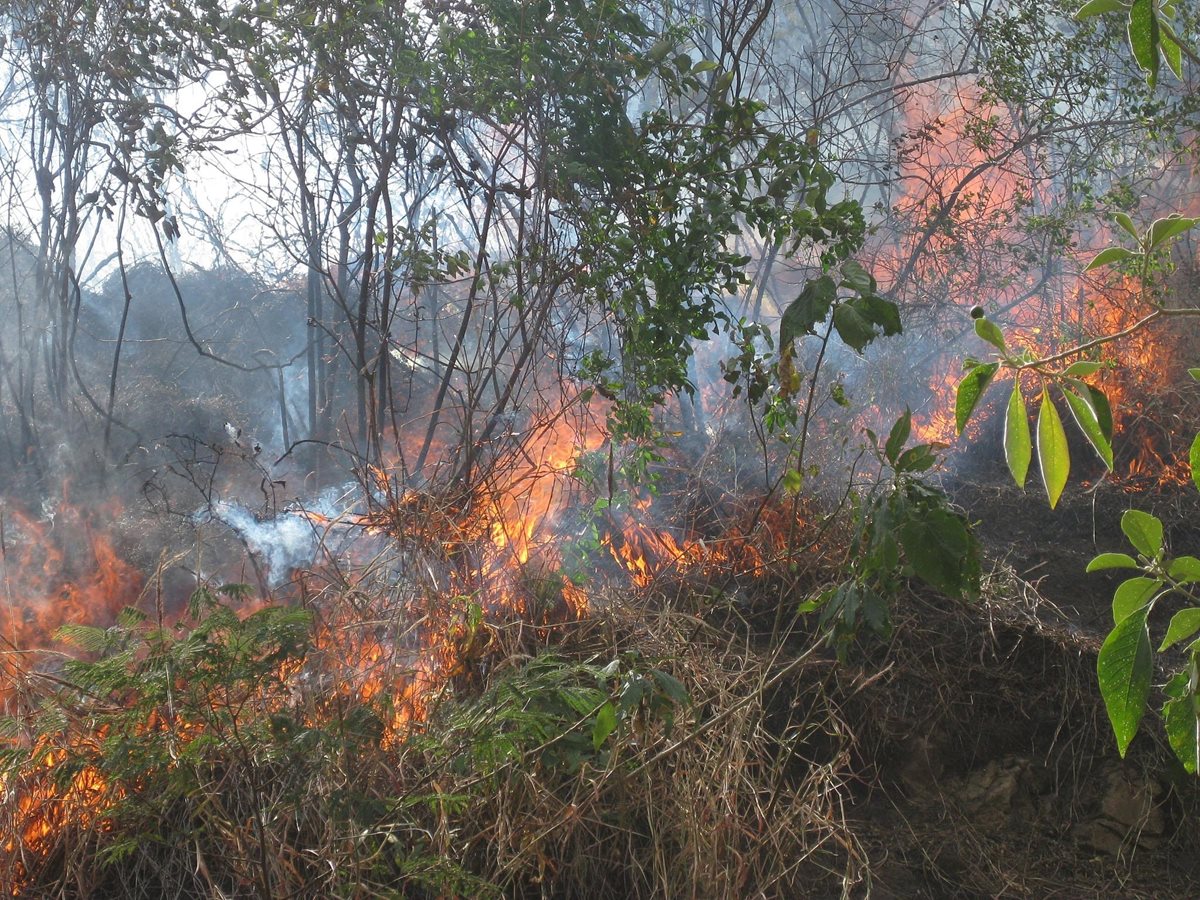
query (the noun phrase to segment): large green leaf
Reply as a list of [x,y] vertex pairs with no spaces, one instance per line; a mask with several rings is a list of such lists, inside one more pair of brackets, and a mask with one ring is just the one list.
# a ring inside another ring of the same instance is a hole
[[926,471],[934,466],[938,460],[934,444],[920,444],[912,447],[901,453],[895,464],[897,472],[917,472]]
[[1066,436],[1060,417],[1049,396],[1047,390],[1043,390],[1037,425],[1037,444],[1038,456],[1043,482],[1051,510],[1056,506],[1068,479],[1070,466],[1069,454]]
[[657,669],[652,669],[650,673],[659,689],[670,701],[681,706],[686,706],[690,701],[690,697],[683,683],[667,672]]
[[884,336],[890,336],[902,333],[902,325],[900,312],[897,304],[875,293],[868,293],[851,301],[851,305],[865,318],[880,328]]
[[1119,0],[1090,0],[1075,13],[1075,18],[1081,21],[1087,18],[1126,9],[1125,4]]
[[1138,568],[1138,563],[1129,554],[1109,552],[1100,554],[1091,560],[1087,566],[1086,572],[1090,573],[1098,571],[1119,568]]
[[906,558],[917,576],[932,586],[950,595],[961,596],[972,593],[975,586],[971,584],[973,542],[965,523],[960,517],[944,509],[934,507],[912,512],[903,523],[900,530],[900,537]]
[[904,414],[898,418],[890,431],[885,447],[885,456],[890,463],[894,465],[911,433],[911,411],[906,407]]
[[822,276],[808,282],[799,295],[785,310],[780,321],[779,347],[788,346],[796,338],[806,334],[813,334],[816,325],[826,320],[836,295],[836,284],[830,276]]
[[1104,462],[1110,472],[1113,468],[1113,451],[1101,428],[1095,411],[1090,401],[1090,396],[1086,397],[1069,388],[1065,388],[1063,392],[1074,417],[1082,432]]
[[616,728],[617,724],[616,708],[611,700],[605,702],[597,711],[592,731],[592,740],[593,748],[598,751]]
[[1081,378],[1093,374],[1104,366],[1104,363],[1091,360],[1079,360],[1069,366],[1062,374],[1067,377]]
[[1032,454],[1032,443],[1027,411],[1021,391],[1019,380],[1014,380],[1013,390],[1007,407],[1003,441],[1007,465],[1018,487],[1024,487]]
[[970,370],[960,383],[957,390],[955,412],[957,433],[961,434],[977,405],[983,393],[998,370],[999,363],[990,363],[976,366]]
[[842,341],[856,351],[861,352],[865,347],[876,336],[876,332],[871,323],[862,315],[860,311],[849,303],[841,303],[833,310],[833,321],[835,329]]
[[985,318],[974,319],[974,329],[977,335],[982,339],[988,342],[1005,354],[1008,352],[1002,331],[995,323]]
[[1170,69],[1177,79],[1182,79],[1182,49],[1178,38],[1172,28],[1165,22],[1159,19],[1160,35],[1160,50]]
[[1165,687],[1164,691],[1170,699],[1164,704],[1162,712],[1169,743],[1187,772],[1194,775],[1200,768],[1200,704],[1192,690],[1190,669],[1197,664],[1194,656],[1189,662],[1189,669],[1178,673]]
[[1150,226],[1149,233],[1150,249],[1156,249],[1168,240],[1194,227],[1200,219],[1184,217],[1176,214],[1167,217],[1158,219]]
[[1200,631],[1200,608],[1192,607],[1178,611],[1172,618],[1159,650],[1165,651],[1175,644],[1191,637]]
[[1191,583],[1200,582],[1200,560],[1193,556],[1185,555],[1172,560],[1168,571],[1171,578],[1180,583]]
[[1128,28],[1128,36],[1130,45],[1138,65],[1147,74],[1147,80],[1151,87],[1155,86],[1159,65],[1159,29],[1154,0],[1133,0],[1129,15]]
[[1102,433],[1110,444],[1113,440],[1114,424],[1110,405],[1106,395],[1102,390],[1089,384],[1083,384],[1083,387],[1091,398],[1092,406]]
[[1160,580],[1140,576],[1128,579],[1118,586],[1114,594],[1112,606],[1113,622],[1117,624],[1130,615],[1146,608],[1155,595],[1164,585]]
[[1152,653],[1146,621],[1146,609],[1127,617],[1117,624],[1102,645],[1097,662],[1097,672],[1101,692],[1120,753],[1123,758],[1130,743],[1137,732],[1148,699],[1153,668]]
[[1103,250],[1096,254],[1083,271],[1086,272],[1119,261],[1130,259],[1141,255],[1122,247],[1111,247]]
[[1114,218],[1123,230],[1137,241],[1139,236],[1136,228],[1130,216],[1123,212],[1118,211],[1114,214]]
[[1155,559],[1163,549],[1163,527],[1161,521],[1153,515],[1131,508],[1122,515],[1121,524],[1122,530],[1133,546],[1147,559]]
[[874,292],[876,284],[873,275],[861,264],[851,258],[841,265],[841,273],[843,277],[842,284],[862,294]]
[[1200,490],[1200,434],[1197,434],[1192,443],[1189,453],[1189,464],[1192,477],[1194,483]]

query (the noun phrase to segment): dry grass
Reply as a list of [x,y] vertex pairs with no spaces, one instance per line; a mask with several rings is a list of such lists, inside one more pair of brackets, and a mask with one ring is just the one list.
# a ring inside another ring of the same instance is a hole
[[[83,696],[42,675],[24,679],[0,811],[0,834],[22,836],[0,847],[0,889],[33,897],[607,897],[1066,896],[1188,896],[1188,877],[1171,875],[1171,854],[1195,857],[1195,837],[1182,827],[1160,848],[1113,861],[1077,844],[1072,829],[1097,803],[1092,785],[1114,754],[1091,676],[1096,641],[1070,627],[1031,587],[1011,577],[993,578],[979,604],[967,605],[917,593],[897,600],[890,644],[863,643],[850,664],[838,666],[810,634],[769,641],[777,610],[802,597],[794,577],[715,591],[686,578],[660,580],[651,590],[594,593],[592,614],[578,622],[495,618],[472,637],[460,600],[437,602],[412,579],[396,582],[394,561],[380,556],[359,573],[339,572],[305,598],[320,614],[320,639],[301,667],[212,698],[203,722],[178,718],[122,746],[97,726],[116,699]],[[652,684],[655,670],[676,678],[688,692],[687,706],[638,704],[598,749],[593,741],[597,709],[633,678]],[[431,650],[421,633],[433,624],[450,638],[459,663],[436,672],[413,670],[414,659]],[[111,760],[148,741],[176,742],[180,751],[134,776]],[[1019,774],[1019,790],[977,799],[973,785],[990,772]],[[72,808],[71,786],[89,764],[108,774]],[[30,764],[35,731],[56,754],[54,766]],[[1136,766],[1162,772],[1161,747],[1147,740]],[[1173,821],[1186,823],[1190,801],[1177,791],[1168,800]],[[404,688],[426,677],[419,708]],[[429,571],[432,563],[409,553],[407,564]],[[544,591],[546,579],[529,576],[526,588]],[[371,678],[391,687],[378,693],[363,689]],[[29,828],[50,824],[35,841]]]
[[[168,715],[127,686],[105,698],[81,693],[55,677],[29,672],[18,686],[0,823],[9,839],[0,849],[0,888],[38,897],[433,896],[504,895],[733,897],[795,895],[805,885],[854,883],[863,859],[843,819],[851,735],[826,691],[832,666],[814,652],[764,651],[741,629],[714,623],[721,613],[698,593],[690,610],[648,594],[610,593],[585,620],[535,627],[518,620],[488,624],[467,665],[414,674],[411,663],[423,641],[412,622],[449,622],[462,611],[436,613],[420,591],[369,594],[363,578],[320,593],[322,634],[303,667],[288,664],[253,684],[232,677]],[[633,678],[652,686],[656,670],[677,678],[689,694],[687,705],[638,703],[599,750],[590,741],[595,716],[543,700],[600,688],[602,700]],[[390,654],[353,667],[353,659],[386,632]],[[362,689],[368,678],[410,687],[376,693]],[[406,695],[421,678],[427,678],[419,710]],[[133,719],[109,716],[124,703],[143,706]],[[139,765],[134,748],[149,743],[160,751]],[[575,761],[558,751],[571,742],[584,748]],[[88,772],[85,790],[71,779]]]

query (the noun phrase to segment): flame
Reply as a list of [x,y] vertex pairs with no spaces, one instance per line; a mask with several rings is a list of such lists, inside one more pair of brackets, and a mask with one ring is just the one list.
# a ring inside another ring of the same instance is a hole
[[[1121,242],[1121,237],[1103,226],[1097,226],[1059,273],[1027,271],[1028,265],[1009,255],[1008,247],[1019,247],[1026,238],[1019,226],[1024,208],[1051,208],[1053,197],[1038,193],[1055,187],[1038,169],[1037,155],[1019,152],[1021,125],[1007,109],[988,104],[977,86],[966,84],[950,94],[932,84],[914,90],[904,108],[905,140],[894,210],[903,223],[873,247],[873,271],[881,286],[915,309],[950,309],[948,338],[910,373],[896,373],[896,383],[925,380],[929,401],[916,405],[913,430],[916,440],[961,446],[979,443],[982,430],[1001,404],[986,399],[969,424],[965,442],[959,443],[954,412],[964,353],[987,356],[990,348],[980,340],[959,341],[957,335],[970,332],[969,310],[978,305],[1005,330],[1011,352],[1026,347],[1038,358],[1050,357],[1097,337],[1122,331],[1151,311],[1136,282],[1105,269],[1086,274],[1082,271],[1097,249]],[[1176,447],[1168,430],[1153,427],[1145,409],[1148,399],[1174,396],[1186,355],[1177,351],[1178,340],[1165,329],[1153,329],[1099,350],[1097,357],[1113,365],[1087,380],[1107,393],[1114,415],[1115,479],[1131,490],[1185,483],[1187,447]],[[1033,407],[1039,387],[1031,377],[1024,385],[1027,402]],[[1079,459],[1092,454],[1081,439]]]
[[653,528],[644,523],[641,513],[647,509],[648,498],[641,504],[633,504],[630,511],[623,516],[616,516],[616,527],[600,541],[612,560],[627,573],[633,585],[639,588],[650,588],[657,579],[668,573],[703,575],[758,575],[765,572],[767,563],[758,543],[773,544],[773,549],[782,552],[783,541],[772,541],[773,534],[767,527],[763,528],[755,542],[736,523],[730,524],[718,539],[707,539],[697,536],[678,538],[668,530]]
[[0,645],[7,649],[0,651],[0,703],[7,697],[23,651],[51,646],[55,632],[65,623],[111,621],[119,610],[136,602],[145,581],[138,568],[125,561],[99,523],[116,521],[120,516],[119,504],[110,500],[87,511],[65,499],[38,518],[8,503],[0,503]]

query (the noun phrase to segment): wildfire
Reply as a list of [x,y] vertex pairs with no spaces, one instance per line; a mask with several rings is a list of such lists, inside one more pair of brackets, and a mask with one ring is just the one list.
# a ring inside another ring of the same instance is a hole
[[[988,105],[976,88],[963,89],[949,98],[932,86],[914,91],[905,106],[906,150],[902,156],[896,212],[906,224],[874,249],[873,269],[882,286],[918,309],[949,309],[952,322],[938,326],[951,340],[931,342],[941,347],[927,354],[924,371],[898,377],[923,379],[928,385],[929,403],[915,402],[914,436],[921,441],[956,445],[955,396],[964,355],[986,356],[989,348],[973,338],[968,311],[978,305],[1005,330],[1011,349],[1028,349],[1036,357],[1049,357],[1102,335],[1117,333],[1142,318],[1150,310],[1136,281],[1104,269],[1080,275],[1096,248],[1120,243],[1121,236],[1100,225],[1070,263],[1054,274],[1030,271],[1006,249],[1022,246],[1021,209],[1053,201],[1038,195],[1043,179],[1032,154],[1006,152],[1007,142],[1018,140],[1022,125],[1007,110]],[[1108,395],[1114,419],[1115,478],[1129,490],[1185,483],[1187,446],[1178,446],[1169,431],[1151,426],[1155,416],[1144,415],[1151,398],[1176,398],[1189,354],[1181,350],[1178,327],[1170,335],[1158,330],[1103,348],[1103,358],[1114,364],[1089,379]],[[977,443],[988,419],[998,414],[984,402],[969,425],[966,443]]]
[[56,630],[65,623],[112,621],[119,609],[136,602],[145,581],[136,567],[125,561],[99,523],[115,521],[120,512],[115,500],[99,504],[89,512],[65,499],[38,519],[9,504],[0,505],[0,632],[2,667],[0,671],[0,703],[7,698],[12,675],[23,666],[17,661],[22,651],[49,646]]
[[[615,505],[595,520],[600,542],[592,558],[607,558],[584,583],[564,574],[566,547],[580,540],[582,486],[573,476],[582,455],[599,451],[605,440],[603,428],[558,414],[522,433],[465,495],[453,487],[439,492],[408,487],[396,469],[381,464],[369,470],[369,502],[363,510],[336,516],[297,509],[280,515],[301,516],[321,539],[350,547],[349,565],[300,573],[281,589],[314,610],[317,622],[304,658],[279,663],[268,686],[247,686],[245,696],[212,700],[270,715],[286,708],[301,709],[315,727],[348,705],[369,704],[387,710],[381,741],[388,746],[420,727],[440,692],[477,679],[507,622],[539,627],[588,614],[597,577],[614,577],[644,589],[669,572],[704,575],[761,572],[782,531],[759,509],[760,530],[732,528],[719,536],[690,535],[652,526],[654,510],[648,493],[627,506]],[[137,607],[145,580],[98,523],[122,516],[115,503],[88,514],[65,500],[37,517],[7,505],[2,516],[5,665],[2,692],[7,696],[38,670],[28,652],[51,646],[55,632],[65,623],[110,624],[124,607]],[[39,766],[0,788],[17,799],[14,820],[20,824],[0,846],[6,859],[49,854],[65,828],[101,828],[120,791],[95,766],[77,761],[101,758],[104,735],[88,728],[85,715],[50,743],[43,737],[29,737]],[[201,736],[209,724],[156,706],[131,727],[149,739],[179,746]],[[241,616],[263,609],[267,597],[242,596]],[[50,671],[33,679],[49,689],[68,686]],[[120,706],[123,696],[91,698]],[[69,776],[61,768],[69,757],[76,762]]]
[[669,531],[646,528],[630,515],[621,527],[603,538],[601,544],[616,563],[627,572],[633,584],[640,588],[646,588],[667,571],[713,574],[720,572],[753,575],[764,570],[765,562],[758,548],[732,530],[717,541],[706,541],[701,538],[686,538],[678,541]]

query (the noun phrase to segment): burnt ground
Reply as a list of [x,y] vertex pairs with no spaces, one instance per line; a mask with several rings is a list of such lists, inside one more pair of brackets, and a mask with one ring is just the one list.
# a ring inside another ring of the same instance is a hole
[[[982,601],[974,606],[918,596],[897,610],[895,639],[874,661],[883,674],[848,702],[865,765],[876,776],[850,815],[870,863],[871,883],[861,889],[875,897],[1195,897],[1200,889],[1200,845],[1194,824],[1200,812],[1200,791],[1171,756],[1156,718],[1148,716],[1126,759],[1119,759],[1096,685],[1094,660],[1111,622],[1111,594],[1121,574],[1084,574],[1087,561],[1098,552],[1131,550],[1120,529],[1120,514],[1132,507],[1160,516],[1173,554],[1200,554],[1200,495],[1193,486],[1139,491],[1106,482],[1091,490],[1072,483],[1054,511],[1034,489],[1023,493],[1008,481],[989,477],[947,486],[975,523],[992,570]],[[1157,611],[1160,630],[1179,603]]]
[[1092,488],[1069,485],[1056,510],[1049,509],[1037,483],[1022,493],[1011,481],[996,479],[987,484],[961,483],[950,488],[957,503],[971,516],[986,552],[992,559],[1009,565],[1017,575],[1035,585],[1039,593],[1060,609],[1070,623],[1090,633],[1104,635],[1111,626],[1111,598],[1114,589],[1130,572],[1084,573],[1089,559],[1101,552],[1134,552],[1120,529],[1121,514],[1132,508],[1156,515],[1163,522],[1168,552],[1174,555],[1200,555],[1200,493],[1191,485],[1161,487],[1150,484],[1101,482]]

